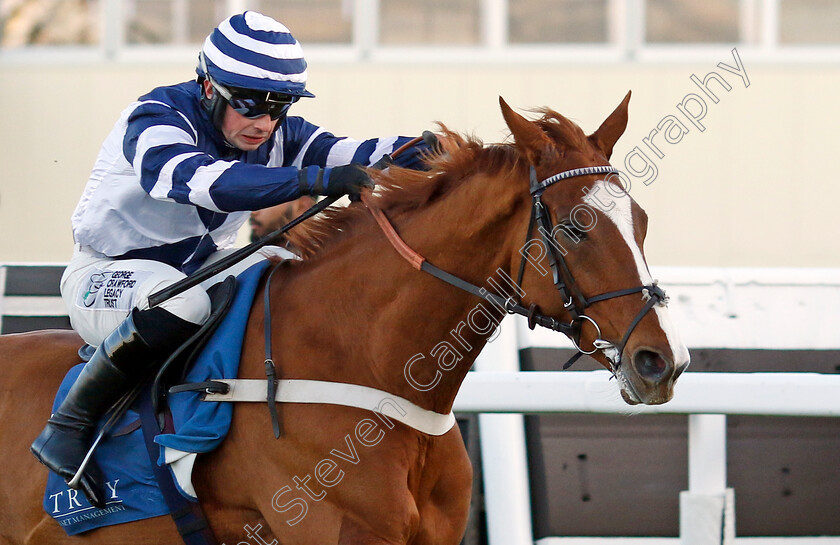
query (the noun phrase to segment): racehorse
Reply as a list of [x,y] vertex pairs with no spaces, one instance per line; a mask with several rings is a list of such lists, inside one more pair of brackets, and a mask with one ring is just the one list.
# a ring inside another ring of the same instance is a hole
[[[628,96],[591,136],[560,114],[544,108],[539,119],[530,121],[499,100],[514,142],[489,146],[444,130],[443,151],[428,159],[430,171],[407,171],[393,167],[373,174],[380,189],[365,200],[386,214],[406,246],[445,272],[496,294],[501,306],[411,267],[393,247],[363,202],[327,212],[293,242],[306,258],[280,264],[269,281],[271,347],[283,377],[358,384],[382,390],[437,413],[448,414],[467,371],[507,310],[527,308],[532,323],[571,325],[562,330],[616,376],[622,396],[629,403],[659,404],[672,398],[674,382],[688,364],[688,352],[668,319],[664,296],[651,279],[641,250],[647,227],[646,213],[622,190],[607,160],[627,124]],[[192,480],[219,543],[346,544],[456,544],[466,528],[472,472],[457,426],[442,435],[429,435],[362,409],[322,404],[280,404],[284,435],[275,440],[265,404],[237,403],[229,435],[220,448],[197,459]],[[1,337],[2,381],[0,403],[0,446],[4,467],[0,475],[0,543],[174,544],[181,541],[169,516],[103,528],[70,539],[40,507],[47,471],[26,451],[48,416],[52,397],[66,371],[77,362],[76,350],[82,341],[71,332],[40,332]],[[240,377],[264,379],[264,302],[257,296],[251,313],[241,360]]]

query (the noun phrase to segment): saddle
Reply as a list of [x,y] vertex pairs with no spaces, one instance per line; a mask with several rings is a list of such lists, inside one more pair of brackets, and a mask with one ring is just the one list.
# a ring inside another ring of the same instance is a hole
[[[223,318],[230,308],[236,292],[237,282],[235,276],[228,276],[225,280],[210,287],[207,291],[211,301],[211,312],[209,318],[197,332],[172,354],[160,368],[152,382],[150,391],[154,412],[159,415],[165,410],[169,388],[184,383],[187,373],[219,326]],[[171,393],[177,393],[176,389]]]

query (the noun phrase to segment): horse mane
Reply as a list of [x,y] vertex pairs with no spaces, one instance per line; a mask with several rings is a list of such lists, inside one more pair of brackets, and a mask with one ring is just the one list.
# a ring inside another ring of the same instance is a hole
[[[492,176],[506,170],[511,171],[517,168],[522,158],[512,143],[497,144],[485,146],[480,138],[473,136],[466,136],[450,131],[444,124],[439,124],[441,153],[426,153],[424,159],[428,170],[414,170],[393,166],[384,171],[368,170],[378,189],[372,200],[393,219],[400,215],[429,205],[479,171]],[[345,238],[356,229],[358,224],[371,217],[365,206],[359,202],[346,207],[331,207],[318,216],[296,227],[288,233],[288,239],[304,259],[309,259],[317,255],[325,248]],[[547,107],[534,111],[543,115],[536,122],[552,139],[574,146],[584,146],[587,138],[578,126]]]

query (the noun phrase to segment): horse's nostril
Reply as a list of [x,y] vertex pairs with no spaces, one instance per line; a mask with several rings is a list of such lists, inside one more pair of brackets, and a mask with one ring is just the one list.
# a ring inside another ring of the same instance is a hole
[[638,373],[644,378],[656,380],[662,377],[668,369],[668,365],[665,359],[661,357],[658,353],[650,350],[638,350],[633,357],[633,362]]

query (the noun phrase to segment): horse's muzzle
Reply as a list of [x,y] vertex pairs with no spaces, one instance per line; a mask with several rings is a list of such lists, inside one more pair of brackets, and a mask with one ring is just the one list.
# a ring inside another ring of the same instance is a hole
[[650,405],[662,404],[670,400],[673,396],[675,382],[688,365],[688,361],[675,364],[672,358],[653,348],[647,347],[640,347],[633,352],[630,361],[631,369],[626,369],[626,378],[632,391],[628,392],[622,391],[622,396],[627,403],[632,404],[644,403]]

